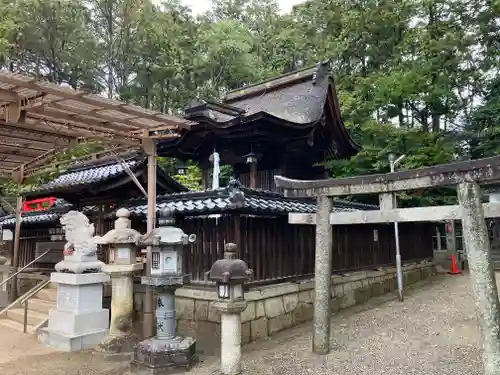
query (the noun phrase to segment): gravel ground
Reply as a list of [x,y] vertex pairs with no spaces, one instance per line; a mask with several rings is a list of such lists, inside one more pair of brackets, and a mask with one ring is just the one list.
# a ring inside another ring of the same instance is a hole
[[[365,375],[429,374],[478,375],[483,373],[477,323],[468,276],[444,276],[426,285],[422,285],[409,291],[403,304],[389,297],[373,300],[369,303],[334,316],[332,320],[332,353],[326,356],[318,356],[311,354],[310,324],[286,332],[272,339],[252,344],[244,348],[244,374],[253,375],[271,374],[276,375],[316,374]],[[44,348],[31,337],[1,328],[0,333],[0,374],[5,375],[88,375],[95,374],[108,375],[123,374],[127,372],[127,364],[119,365],[107,362],[88,351],[68,354],[55,352]],[[194,375],[211,375],[218,372],[217,358],[207,357],[190,372]]]

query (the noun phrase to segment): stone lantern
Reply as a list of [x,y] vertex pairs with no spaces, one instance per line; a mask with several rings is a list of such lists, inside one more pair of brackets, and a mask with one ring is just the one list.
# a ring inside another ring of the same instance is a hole
[[102,245],[109,245],[109,264],[103,266],[101,270],[111,277],[112,285],[111,316],[109,335],[100,343],[98,351],[111,357],[131,357],[133,353],[133,348],[140,338],[132,333],[133,325],[134,276],[142,270],[144,264],[136,262],[137,243],[141,236],[139,232],[131,228],[130,213],[127,209],[121,208],[116,213],[115,228],[108,232],[103,237],[95,236],[95,243]]
[[159,227],[142,237],[139,241],[141,245],[152,246],[151,276],[143,276],[141,280],[142,284],[153,286],[156,296],[156,336],[145,340],[138,344],[135,350],[132,365],[133,370],[141,373],[146,372],[157,374],[165,372],[178,367],[189,369],[196,359],[195,348],[195,339],[176,336],[175,294],[175,290],[189,282],[190,278],[183,270],[183,252],[186,246],[194,242],[197,237],[193,234],[188,236],[179,228],[174,226],[173,213],[169,208],[159,212]]
[[236,258],[236,245],[232,243],[228,243],[225,247],[224,252],[224,259],[218,260],[213,264],[211,270],[206,273],[206,278],[216,282],[218,299],[214,306],[221,314],[221,370],[224,375],[238,375],[241,371],[241,314],[245,309],[247,304],[244,298],[243,284],[253,278],[253,271],[249,269],[246,263],[242,260]]

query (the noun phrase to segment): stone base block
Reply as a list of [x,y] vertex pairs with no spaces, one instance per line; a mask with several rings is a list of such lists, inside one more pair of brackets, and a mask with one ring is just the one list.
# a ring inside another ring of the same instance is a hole
[[105,338],[108,333],[108,330],[101,330],[87,333],[80,335],[71,335],[66,333],[51,331],[47,328],[43,328],[38,333],[38,340],[48,346],[53,347],[62,351],[69,352],[77,351],[93,347],[101,342]]
[[135,374],[146,375],[168,374],[179,371],[189,371],[197,360],[196,351],[196,341],[192,338],[179,337],[169,340],[160,340],[156,338],[150,338],[139,343],[135,349],[133,361],[131,363],[131,369]]
[[56,332],[61,332],[68,335],[83,335],[89,332],[92,332],[104,330],[107,332],[109,325],[109,310],[103,309],[97,311],[77,313],[69,311],[54,309],[49,312],[49,317],[48,330]]
[[135,334],[129,334],[131,335],[115,336],[109,336],[103,341],[99,344],[94,353],[104,356],[106,359],[116,361],[129,361],[133,360],[135,347],[139,344],[140,340],[139,336]]
[[6,291],[1,291],[0,289],[0,310],[1,310],[9,305],[9,299],[8,292]]

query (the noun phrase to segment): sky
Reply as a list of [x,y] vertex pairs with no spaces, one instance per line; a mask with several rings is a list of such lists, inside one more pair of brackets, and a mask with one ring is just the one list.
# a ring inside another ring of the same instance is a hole
[[[195,15],[206,11],[210,9],[211,0],[182,0],[183,4],[190,7]],[[293,6],[303,2],[305,0],[278,0],[279,6],[283,12],[290,12]]]

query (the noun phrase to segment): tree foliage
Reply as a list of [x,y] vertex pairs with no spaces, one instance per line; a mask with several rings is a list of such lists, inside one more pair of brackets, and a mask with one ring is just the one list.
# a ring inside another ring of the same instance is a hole
[[[474,157],[496,154],[499,147],[498,141],[500,109],[498,105],[500,85],[495,78],[499,69],[500,3],[483,0],[308,0],[295,7],[290,13],[280,13],[276,0],[212,0],[211,11],[196,15],[179,0],[155,1],[143,0],[0,0],[0,68],[28,74],[57,83],[63,82],[170,114],[181,114],[190,99],[197,97],[219,98],[228,90],[329,59],[338,88],[344,120],[365,149],[350,161],[329,161],[332,176],[342,176],[387,171],[387,155],[391,152],[408,154],[400,168],[415,168],[454,160],[456,154]],[[191,165],[188,176],[179,178],[194,188],[199,188],[199,171]]]

